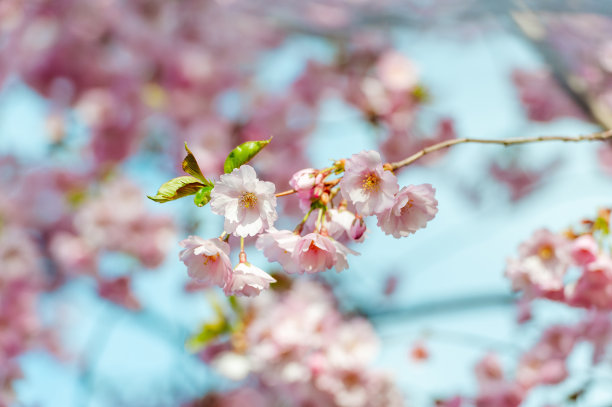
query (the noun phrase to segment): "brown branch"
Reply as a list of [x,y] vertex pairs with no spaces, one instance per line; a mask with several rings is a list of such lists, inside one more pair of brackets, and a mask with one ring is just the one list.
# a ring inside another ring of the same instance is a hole
[[444,141],[425,148],[405,159],[397,162],[386,164],[387,169],[395,170],[410,165],[424,156],[430,153],[447,148],[454,145],[465,143],[498,144],[506,146],[518,144],[522,144],[549,141],[577,142],[582,141],[599,141],[612,140],[612,129],[607,131],[594,133],[588,135],[574,136],[543,136],[519,138],[499,139],[482,139],[462,138]]
[[293,194],[297,192],[296,190],[292,189],[290,190],[285,191],[275,194],[276,198],[277,197],[287,196]]

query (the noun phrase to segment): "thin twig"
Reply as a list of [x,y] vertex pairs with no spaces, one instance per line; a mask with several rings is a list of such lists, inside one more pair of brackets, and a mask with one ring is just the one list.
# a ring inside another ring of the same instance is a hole
[[287,196],[293,194],[297,192],[296,190],[292,189],[290,190],[285,191],[275,194],[276,198],[277,197]]
[[543,136],[519,138],[499,139],[482,139],[462,138],[444,141],[425,148],[405,159],[394,163],[390,163],[386,165],[389,169],[394,170],[410,165],[424,156],[430,153],[455,145],[465,143],[498,144],[506,146],[520,144],[549,141],[577,142],[580,141],[599,141],[612,140],[612,130],[605,130],[607,131],[594,133],[588,135],[574,136]]

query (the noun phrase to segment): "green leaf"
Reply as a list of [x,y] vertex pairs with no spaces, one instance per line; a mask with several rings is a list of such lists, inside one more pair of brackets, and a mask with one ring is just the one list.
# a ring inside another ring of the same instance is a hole
[[272,138],[267,140],[255,141],[249,141],[241,144],[231,151],[225,161],[224,166],[224,173],[231,173],[236,168],[238,168],[242,165],[247,163],[267,145],[269,144]]
[[225,319],[219,319],[217,321],[203,325],[199,333],[196,334],[187,339],[186,344],[187,349],[192,352],[197,352],[207,345],[208,343],[222,335],[230,332],[231,328]]
[[594,229],[596,230],[600,230],[604,235],[608,235],[610,233],[608,221],[604,218],[602,217],[598,217],[595,221],[594,225]]
[[195,194],[194,201],[195,204],[200,207],[204,206],[210,201],[210,197],[213,186],[207,186],[202,188]]
[[188,174],[196,178],[206,185],[212,185],[212,183],[205,178],[200,169],[196,159],[192,152],[188,149],[187,143],[185,143],[185,149],[188,155],[184,159],[182,163],[182,169]]
[[205,185],[196,178],[191,176],[183,176],[181,177],[175,178],[163,184],[159,189],[155,196],[148,196],[149,199],[157,202],[162,203],[178,199],[187,196],[195,194]]

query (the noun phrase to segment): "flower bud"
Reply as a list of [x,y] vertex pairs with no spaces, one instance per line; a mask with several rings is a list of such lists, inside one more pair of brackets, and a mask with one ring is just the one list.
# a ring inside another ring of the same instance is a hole
[[352,223],[351,227],[348,234],[351,240],[359,241],[363,238],[364,234],[367,229],[365,222],[361,216],[356,216]]

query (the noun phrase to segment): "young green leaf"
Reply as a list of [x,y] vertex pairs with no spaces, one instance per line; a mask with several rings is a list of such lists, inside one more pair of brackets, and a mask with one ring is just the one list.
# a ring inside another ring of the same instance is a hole
[[196,178],[206,185],[211,185],[210,181],[205,178],[201,171],[193,153],[188,149],[187,143],[185,143],[185,149],[188,155],[184,159],[182,163],[182,169],[188,174]]
[[203,325],[200,332],[190,337],[186,342],[187,349],[192,352],[196,352],[200,350],[213,340],[222,335],[230,332],[231,328],[225,319],[219,319],[216,321]]
[[266,146],[269,144],[272,138],[267,140],[255,141],[249,141],[241,144],[231,151],[225,161],[224,166],[224,173],[231,173],[235,169],[248,162]]
[[196,178],[191,176],[184,176],[175,178],[163,184],[159,189],[155,196],[148,196],[149,199],[157,202],[162,203],[177,199],[186,196],[196,194],[201,188],[206,186]]
[[207,186],[202,188],[195,194],[194,198],[194,202],[197,206],[201,207],[205,205],[210,201],[210,197],[213,186]]

